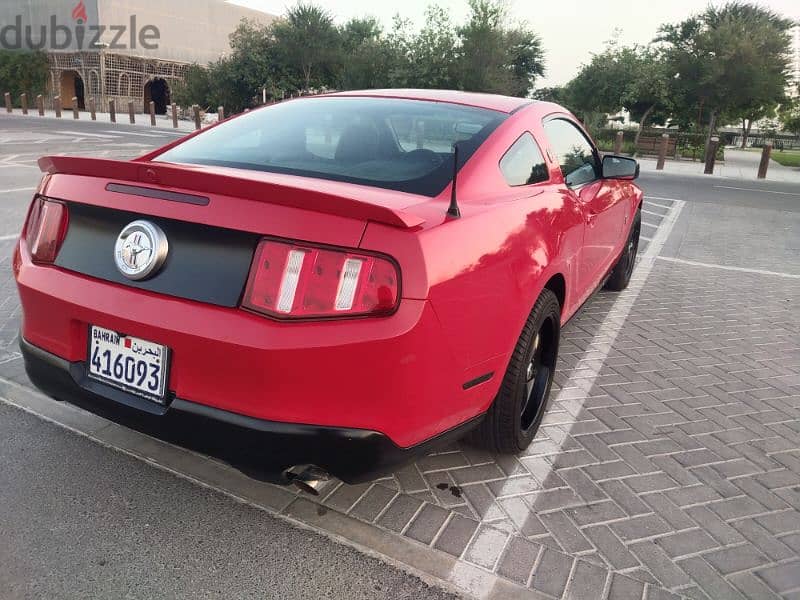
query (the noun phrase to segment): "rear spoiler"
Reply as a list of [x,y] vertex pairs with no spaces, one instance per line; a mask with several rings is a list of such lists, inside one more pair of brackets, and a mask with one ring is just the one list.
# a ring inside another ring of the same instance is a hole
[[[53,174],[66,174],[105,178],[116,181],[135,182],[210,194],[227,195],[357,219],[368,220],[403,228],[411,228],[421,225],[425,220],[415,215],[384,204],[368,202],[344,193],[347,184],[270,173],[254,172],[251,177],[243,176],[233,169],[221,169],[162,163],[122,161],[92,158],[60,156],[47,156],[39,159],[38,163],[42,172]],[[370,195],[376,199],[385,194],[391,194],[388,190],[376,189]],[[325,187],[333,188],[336,192],[324,191]]]

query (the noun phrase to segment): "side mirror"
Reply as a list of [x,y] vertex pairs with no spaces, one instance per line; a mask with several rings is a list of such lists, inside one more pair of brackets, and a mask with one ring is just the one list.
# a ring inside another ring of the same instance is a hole
[[639,166],[638,161],[630,158],[613,155],[605,155],[602,161],[602,177],[605,179],[626,179],[631,180],[636,179],[639,175]]

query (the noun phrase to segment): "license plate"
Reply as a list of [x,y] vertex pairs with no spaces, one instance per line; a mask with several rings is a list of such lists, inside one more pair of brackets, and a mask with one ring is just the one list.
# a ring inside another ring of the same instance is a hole
[[88,373],[89,377],[107,384],[160,403],[164,404],[169,362],[169,351],[168,347],[92,325],[89,329],[89,350]]

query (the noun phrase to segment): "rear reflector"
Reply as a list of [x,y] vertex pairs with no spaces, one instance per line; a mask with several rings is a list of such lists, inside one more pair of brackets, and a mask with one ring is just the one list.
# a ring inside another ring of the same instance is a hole
[[257,246],[242,304],[244,308],[281,319],[326,318],[387,315],[395,310],[399,299],[399,275],[395,264],[386,258],[342,250],[295,244],[264,239]]
[[59,249],[66,235],[68,224],[68,210],[64,203],[37,196],[32,204],[24,231],[24,235],[31,253],[32,260],[37,263],[52,264],[55,260]]

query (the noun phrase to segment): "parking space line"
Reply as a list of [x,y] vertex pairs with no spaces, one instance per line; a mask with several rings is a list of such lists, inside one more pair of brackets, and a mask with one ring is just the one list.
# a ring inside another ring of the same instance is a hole
[[[674,203],[677,202],[685,202],[685,200],[681,199],[670,198],[645,195],[645,197],[644,195],[645,200],[656,200],[669,201]],[[663,208],[672,208],[669,206],[667,206]]]
[[14,240],[18,238],[20,234],[16,233],[18,234],[12,234],[8,235],[0,236],[0,242],[3,241]]
[[647,210],[646,209],[642,209],[642,213],[659,217],[663,217],[665,213],[661,213]]
[[5,193],[11,193],[25,191],[31,191],[36,189],[36,187],[20,187],[22,188],[0,189],[0,194]]
[[711,263],[675,258],[676,257],[657,256],[659,260],[694,266],[749,273],[795,279],[800,279],[800,274],[794,274],[790,273],[756,269]]
[[642,225],[650,227],[656,229],[658,229],[658,225],[651,224],[643,221],[642,224]]
[[787,195],[800,196],[800,193],[796,192],[788,192],[772,190],[767,190],[751,188],[743,188],[739,187],[727,186],[715,185],[714,188],[727,189],[740,191],[744,191],[760,193],[769,193],[774,194]]
[[[564,446],[572,439],[569,434],[579,420],[586,399],[606,360],[638,297],[642,291],[655,262],[677,221],[685,202],[677,200],[666,215],[638,262],[629,285],[627,289],[619,293],[607,314],[596,330],[595,334],[587,344],[578,364],[583,366],[570,373],[558,394],[553,400],[554,405],[564,401],[568,406],[566,420],[558,422],[557,427],[566,429],[567,435],[563,435],[552,450],[552,454],[559,454],[564,451]],[[576,399],[575,395],[575,387],[583,391]],[[551,464],[545,479],[549,476],[553,468]],[[533,511],[537,510],[534,501]]]

